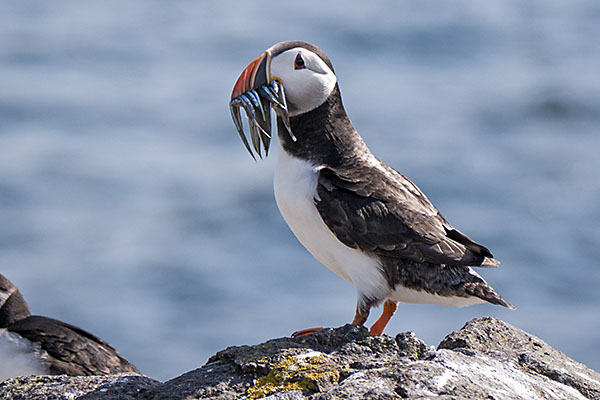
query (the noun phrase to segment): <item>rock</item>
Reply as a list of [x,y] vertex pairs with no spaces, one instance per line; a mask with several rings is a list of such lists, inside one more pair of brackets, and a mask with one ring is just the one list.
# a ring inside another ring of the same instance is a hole
[[561,352],[556,350],[540,339],[500,320],[493,318],[482,318],[468,322],[461,330],[447,335],[440,344],[438,349],[448,349],[458,351],[471,351],[477,354],[482,354],[505,364],[517,366],[523,372],[541,379],[545,377],[552,383],[558,383],[572,388],[588,399],[600,399],[599,375],[582,364],[571,359]]
[[0,399],[15,400],[38,400],[46,399],[50,400],[99,399],[127,400],[136,398],[139,394],[148,388],[161,383],[155,380],[138,375],[122,375],[85,376],[49,375],[12,378],[0,383]]
[[171,399],[254,399],[263,398],[271,400],[382,399],[594,399],[600,400],[600,375],[554,349],[540,339],[495,318],[481,318],[469,322],[461,329],[448,335],[436,349],[427,345],[410,332],[398,334],[395,338],[385,335],[376,337],[370,336],[365,328],[348,325],[335,329],[327,329],[304,337],[275,339],[255,346],[233,346],[217,353],[203,366],[164,383],[160,383],[143,376],[81,377],[41,377],[15,378],[0,384],[0,399],[125,399],[148,400]]

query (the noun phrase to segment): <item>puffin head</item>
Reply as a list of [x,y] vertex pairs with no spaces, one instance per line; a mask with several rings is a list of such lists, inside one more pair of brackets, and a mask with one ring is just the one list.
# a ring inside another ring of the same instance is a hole
[[323,104],[335,87],[337,80],[331,63],[327,56],[317,47],[308,43],[291,41],[279,43],[266,50],[261,58],[270,59],[270,65],[265,69],[267,73],[267,81],[276,80],[282,84],[287,102],[289,116],[291,117],[308,112]]
[[311,111],[324,103],[336,87],[337,81],[331,62],[322,50],[311,44],[298,41],[289,41],[275,44],[247,66],[243,71],[234,86],[231,97],[230,108],[235,125],[248,151],[254,157],[243,130],[240,108],[244,109],[247,115],[251,141],[256,153],[261,156],[261,141],[267,154],[271,136],[271,107],[283,122],[292,140],[296,140],[289,123],[289,118]]
[[28,317],[30,314],[29,308],[17,287],[9,280],[4,275],[0,274],[0,328],[6,327],[19,320]]

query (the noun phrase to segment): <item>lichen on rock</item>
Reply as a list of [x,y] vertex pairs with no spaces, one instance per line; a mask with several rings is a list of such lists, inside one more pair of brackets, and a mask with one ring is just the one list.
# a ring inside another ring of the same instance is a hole
[[339,382],[341,373],[338,366],[327,362],[327,355],[316,352],[312,352],[295,356],[289,356],[271,367],[268,374],[257,379],[255,384],[249,388],[247,392],[249,397],[253,399],[264,397],[275,393],[296,390],[308,392],[316,392]]

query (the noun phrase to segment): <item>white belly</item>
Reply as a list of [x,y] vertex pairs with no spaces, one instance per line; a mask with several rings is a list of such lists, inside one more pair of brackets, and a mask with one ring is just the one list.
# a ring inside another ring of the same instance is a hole
[[40,375],[48,374],[48,369],[43,363],[41,353],[32,343],[16,334],[8,331],[5,329],[0,329],[0,382],[10,378],[19,376]]
[[291,156],[279,147],[274,183],[276,201],[281,214],[292,231],[305,248],[320,262],[337,275],[355,285],[360,295],[366,295],[372,298],[384,298],[389,289],[377,261],[358,250],[350,248],[339,241],[322,220],[314,204],[317,174],[320,167]]

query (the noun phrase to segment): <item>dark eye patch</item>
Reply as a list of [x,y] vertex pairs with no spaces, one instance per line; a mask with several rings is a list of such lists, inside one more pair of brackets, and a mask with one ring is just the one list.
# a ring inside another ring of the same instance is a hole
[[298,53],[295,59],[294,64],[294,68],[297,70],[306,68],[305,62],[300,53]]

